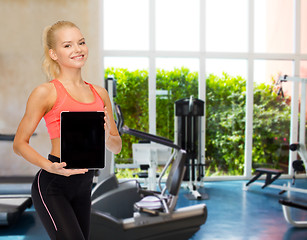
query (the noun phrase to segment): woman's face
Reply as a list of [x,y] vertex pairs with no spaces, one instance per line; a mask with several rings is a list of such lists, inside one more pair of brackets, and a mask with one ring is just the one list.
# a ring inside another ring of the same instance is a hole
[[65,68],[81,68],[85,63],[87,59],[88,53],[88,49],[83,36],[79,29],[74,27],[66,27],[61,29],[60,29],[55,32],[56,36],[56,45],[55,49],[51,49],[49,52],[50,56],[53,60],[57,61],[62,71]]

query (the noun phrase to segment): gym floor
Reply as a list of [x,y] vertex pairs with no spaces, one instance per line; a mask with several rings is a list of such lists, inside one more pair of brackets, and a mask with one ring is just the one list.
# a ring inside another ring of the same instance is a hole
[[[277,201],[282,198],[287,199],[303,204],[307,205],[307,199],[306,194],[294,192],[289,192],[279,195],[279,189],[267,188],[263,189],[259,186],[255,185],[250,186],[248,191],[242,190],[247,181],[221,181],[217,182],[205,182],[204,188],[199,190],[208,194],[209,198],[205,200],[190,200],[185,196],[189,193],[187,189],[181,188],[177,206],[179,208],[185,206],[203,203],[207,204],[208,212],[208,217],[206,222],[201,228],[190,240],[216,240],[220,239],[227,240],[262,240],[266,239],[275,240],[300,240],[307,239],[307,228],[301,229],[294,228],[285,221],[281,206]],[[45,240],[49,239],[37,216],[33,207],[26,210],[17,223],[12,226],[0,228],[0,240]],[[307,211],[293,209],[292,213],[294,219],[307,221]],[[307,179],[298,179],[295,186],[307,189]],[[277,180],[274,184],[283,184],[289,180]]]

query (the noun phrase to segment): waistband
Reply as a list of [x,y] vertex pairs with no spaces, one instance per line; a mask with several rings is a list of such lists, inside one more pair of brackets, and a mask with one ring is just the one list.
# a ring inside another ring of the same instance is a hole
[[52,161],[53,162],[60,162],[60,158],[55,156],[51,154],[48,155],[48,160]]

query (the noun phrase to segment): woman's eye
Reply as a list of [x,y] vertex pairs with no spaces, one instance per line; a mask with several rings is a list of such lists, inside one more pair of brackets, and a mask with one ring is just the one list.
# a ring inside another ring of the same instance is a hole
[[70,45],[68,44],[63,47],[66,48],[70,47]]
[[81,42],[80,41],[80,45],[84,45],[85,43],[85,41]]

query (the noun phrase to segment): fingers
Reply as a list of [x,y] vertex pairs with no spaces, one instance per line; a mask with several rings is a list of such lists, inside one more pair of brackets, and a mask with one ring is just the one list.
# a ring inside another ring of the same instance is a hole
[[109,122],[109,118],[106,106],[104,112],[105,113],[105,117],[104,118],[105,122]]
[[105,130],[109,131],[110,129],[110,122],[107,110],[106,106],[105,108],[105,112],[104,110],[105,114],[104,120],[105,122],[104,126]]
[[89,171],[87,170],[89,169],[68,169],[64,168],[68,165],[64,162],[58,163],[59,162],[54,162],[52,165],[52,173],[59,174],[57,175],[69,176],[79,174],[84,174]]
[[69,173],[69,177],[71,175],[81,174],[84,174],[89,171],[87,170],[89,169],[65,169],[68,175]]
[[105,121],[108,117],[108,114],[107,107],[105,107],[104,110],[105,118],[104,116]]
[[63,168],[67,166],[66,162],[62,162],[58,164],[60,165],[57,167],[62,168]]

